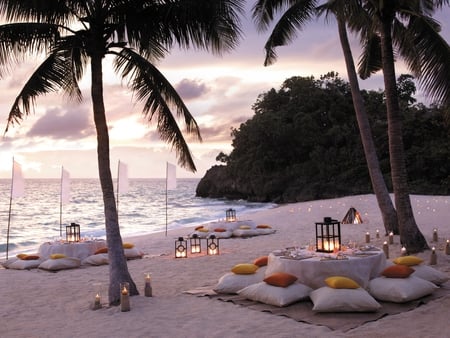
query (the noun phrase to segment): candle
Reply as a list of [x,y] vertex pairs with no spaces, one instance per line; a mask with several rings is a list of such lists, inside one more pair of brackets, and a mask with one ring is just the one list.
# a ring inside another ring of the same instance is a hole
[[438,235],[436,227],[433,231],[433,236],[432,241],[434,242],[438,242]]
[[380,237],[379,231],[377,228],[376,233],[376,238],[379,239]]
[[394,235],[392,231],[389,233],[389,244],[394,244]]
[[368,243],[370,243],[370,233],[368,232],[366,232],[365,238],[365,242]]
[[94,305],[94,309],[100,309],[102,307],[101,304],[101,299],[99,294],[97,293],[95,297]]
[[405,247],[403,246],[401,249],[401,256],[406,256],[407,255],[407,251]]
[[445,253],[446,255],[450,255],[450,240],[447,239],[445,249]]
[[146,273],[145,276],[145,284],[144,293],[146,297],[152,297],[152,291],[151,280],[150,273]]
[[435,247],[433,247],[432,250],[430,258],[430,265],[436,265],[437,263],[437,256],[435,251]]
[[384,241],[383,246],[383,251],[387,259],[389,258],[389,247],[387,241]]
[[129,283],[127,282],[122,282],[124,283],[120,283],[120,291],[121,289],[120,298],[121,312],[131,311],[130,310],[129,290]]

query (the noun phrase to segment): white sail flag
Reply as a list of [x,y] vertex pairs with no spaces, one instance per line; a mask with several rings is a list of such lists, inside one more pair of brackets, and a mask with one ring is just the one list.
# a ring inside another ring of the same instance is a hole
[[24,178],[22,172],[21,165],[18,163],[13,159],[13,170],[12,177],[11,198],[15,198],[23,196],[25,192],[25,183]]
[[176,166],[172,164],[167,162],[166,179],[166,184],[167,190],[173,190],[177,188],[176,171]]
[[69,202],[70,198],[70,173],[66,170],[63,168],[62,167],[61,180],[61,203],[64,204]]
[[126,164],[120,161],[119,160],[118,171],[118,187],[117,189],[118,193],[127,193],[129,188],[128,175],[128,168]]

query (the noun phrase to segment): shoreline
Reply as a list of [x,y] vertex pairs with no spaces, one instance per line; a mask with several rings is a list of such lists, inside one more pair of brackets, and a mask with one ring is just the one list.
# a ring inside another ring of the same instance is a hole
[[[273,234],[244,238],[233,238],[220,240],[220,256],[189,255],[187,259],[174,259],[174,240],[193,231],[194,227],[168,230],[167,238],[164,232],[140,236],[126,236],[123,241],[132,242],[145,254],[143,258],[128,261],[128,269],[141,295],[131,297],[131,312],[121,313],[119,307],[106,307],[95,311],[89,309],[93,300],[94,284],[102,282],[102,296],[106,296],[109,275],[108,266],[83,266],[79,269],[65,270],[54,273],[35,269],[28,271],[0,269],[0,278],[4,286],[0,292],[4,304],[0,310],[3,331],[9,336],[20,337],[121,337],[222,337],[296,337],[379,337],[385,335],[403,337],[434,337],[446,332],[450,296],[446,296],[407,312],[382,318],[346,332],[334,331],[324,326],[314,325],[216,300],[184,294],[185,291],[206,287],[213,287],[221,276],[228,272],[236,264],[249,262],[272,251],[292,246],[305,246],[315,235],[314,222],[321,221],[326,215],[341,221],[350,207],[355,207],[360,213],[365,223],[341,225],[343,245],[352,240],[362,244],[367,230],[374,235],[376,229],[382,230],[381,216],[374,195],[360,195],[334,199],[313,201],[282,205],[253,213],[237,215],[239,220],[250,219],[258,224],[269,224],[277,231]],[[434,267],[450,276],[450,255],[445,255],[442,249],[446,239],[450,238],[450,226],[445,223],[450,217],[450,196],[428,196],[412,195],[411,199],[418,226],[430,245],[436,244],[438,261]],[[152,276],[153,298],[144,297],[144,275],[148,271]],[[400,254],[400,245],[397,236],[390,250],[392,258]],[[430,250],[416,254],[428,265]],[[438,228],[439,238],[437,244],[432,242],[433,228]],[[377,245],[387,238],[380,235],[380,241],[371,243]],[[408,325],[399,325],[399,321]]]

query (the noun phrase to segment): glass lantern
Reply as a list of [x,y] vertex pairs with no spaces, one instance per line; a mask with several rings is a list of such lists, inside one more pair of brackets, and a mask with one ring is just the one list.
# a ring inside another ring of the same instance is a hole
[[235,222],[236,220],[236,212],[235,210],[230,208],[231,209],[226,210],[226,222]]
[[340,250],[341,246],[341,241],[340,222],[329,217],[325,217],[323,222],[316,222],[316,252],[322,252],[331,253]]
[[80,225],[75,223],[72,223],[68,226],[66,226],[66,241],[70,243],[77,242],[81,241],[80,240]]
[[183,237],[179,237],[175,242],[175,258],[187,258],[187,242]]
[[197,234],[193,234],[190,238],[191,255],[192,254],[201,253],[201,242],[200,238]]
[[219,255],[219,238],[215,238],[217,237],[214,235],[210,235],[207,239],[207,255]]

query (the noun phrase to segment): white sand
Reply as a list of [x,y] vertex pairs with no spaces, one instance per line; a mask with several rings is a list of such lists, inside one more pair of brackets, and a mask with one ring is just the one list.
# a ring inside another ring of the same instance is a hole
[[[95,311],[90,309],[94,294],[94,283],[103,282],[105,297],[108,283],[108,266],[86,267],[54,273],[39,270],[23,271],[0,269],[0,336],[7,337],[222,337],[443,337],[449,334],[448,327],[450,296],[444,297],[402,314],[389,316],[346,332],[334,331],[326,327],[303,323],[284,317],[256,311],[205,297],[182,294],[185,291],[205,286],[213,286],[234,264],[251,262],[256,258],[277,249],[304,245],[314,238],[314,222],[321,221],[325,215],[341,220],[351,205],[361,213],[365,223],[357,225],[342,225],[343,243],[350,241],[364,242],[365,233],[369,231],[374,238],[376,228],[382,234],[379,244],[385,240],[381,217],[373,194],[351,197],[291,204],[272,209],[246,215],[237,215],[241,219],[251,219],[258,223],[270,224],[277,230],[275,234],[246,238],[233,238],[220,241],[220,256],[207,256],[203,254],[183,259],[174,259],[174,239],[190,233],[192,229],[171,230],[166,238],[163,233],[135,238],[126,238],[145,252],[145,258],[128,262],[130,272],[142,295],[131,297],[131,312],[120,312],[119,307],[108,307]],[[436,246],[439,262],[434,267],[450,275],[450,256],[444,253],[445,240],[450,238],[450,196],[410,196],[419,227],[431,246]],[[144,272],[151,272],[154,298],[143,297]],[[399,238],[395,236],[395,245],[390,247],[391,258],[400,252]],[[432,233],[434,228],[438,228],[439,242],[432,244]],[[416,254],[429,262],[430,251]]]

